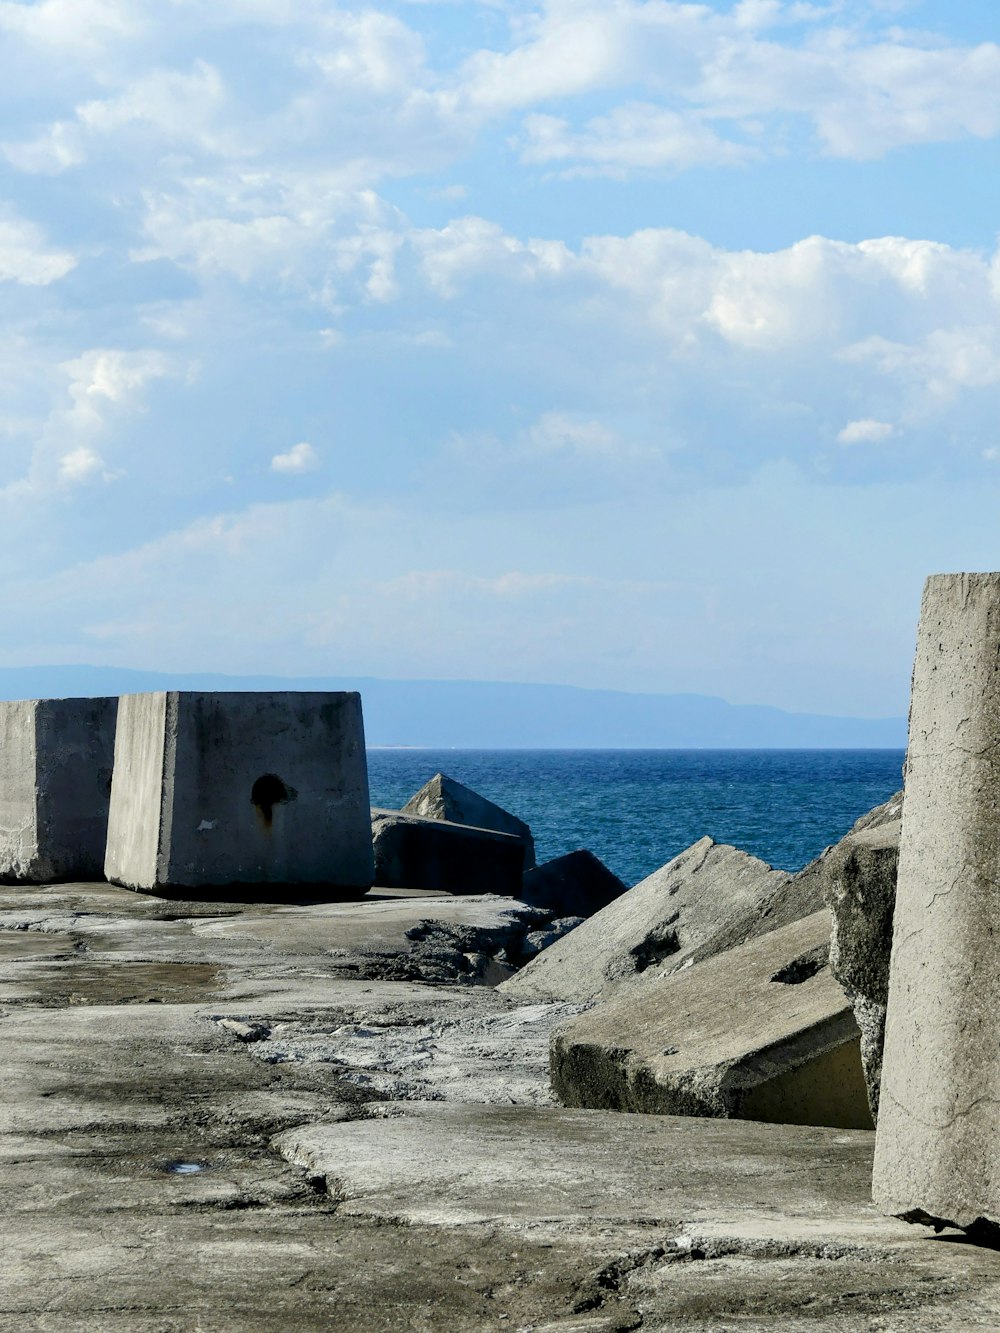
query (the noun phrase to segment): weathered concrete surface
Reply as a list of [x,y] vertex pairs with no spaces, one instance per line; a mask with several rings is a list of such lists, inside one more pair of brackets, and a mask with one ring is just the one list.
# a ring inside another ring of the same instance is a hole
[[[350,979],[309,937],[330,932],[330,905],[186,901],[136,894],[106,884],[21,887],[0,891],[0,1051],[4,1064],[0,1182],[7,1221],[0,1277],[0,1330],[46,1333],[241,1333],[264,1326],[289,1333],[385,1333],[532,1329],[533,1333],[691,1332],[770,1333],[776,1327],[826,1333],[953,1333],[1000,1323],[1000,1265],[996,1254],[878,1218],[867,1201],[871,1135],[534,1107],[481,1105],[461,1097],[460,1079],[426,1073],[443,1043],[448,1060],[475,1070],[474,1040],[482,1039],[497,1096],[506,1080],[516,1098],[532,1086],[521,1033],[501,1028],[527,1009],[486,988]],[[357,1129],[360,1138],[324,1145],[314,1168],[295,1168],[270,1146],[271,1138],[311,1127]],[[414,1075],[385,1067],[388,1046],[402,1062],[406,1024],[434,1031],[410,1046],[430,1054]],[[382,1076],[410,1084],[406,1103],[388,1101],[374,1082]],[[385,1225],[407,1207],[424,1219],[405,1226]],[[205,1167],[187,1176],[164,1169],[178,1160]],[[364,936],[339,923],[341,945]],[[270,1042],[275,1063],[253,1055]],[[488,1219],[455,1226],[456,1215]],[[338,1179],[353,1196],[339,1203]]]
[[45,882],[101,875],[107,834],[109,795],[114,751],[117,699],[104,698],[0,702],[0,882]]
[[535,850],[534,839],[529,826],[523,821],[460,782],[440,772],[435,775],[412,797],[402,806],[402,813],[506,833],[518,838],[524,846],[524,870],[529,870],[535,866]]
[[997,928],[997,897],[1000,869],[1000,573],[941,575],[928,579],[923,596],[914,670],[874,1184],[874,1199],[885,1212],[920,1220],[941,1220],[967,1227],[981,1220],[1000,1225],[1000,1052],[996,1028],[1000,1004],[1000,933]]
[[386,809],[371,808],[371,834],[374,851],[376,884],[383,888],[406,888],[458,894],[496,894],[515,897],[520,888],[524,862],[524,845],[521,839],[510,834],[434,819],[426,819]]
[[323,885],[333,893],[366,890],[373,882],[367,775],[360,697],[354,693],[230,693],[164,692],[124,696],[120,700],[105,868],[108,880],[142,890],[247,885]]
[[573,916],[590,917],[627,892],[627,886],[589,850],[580,849],[548,861],[525,874],[519,896],[527,903],[549,910],[561,917]]
[[266,916],[232,916],[194,926],[195,934],[255,941],[275,947],[293,945],[302,956],[324,955],[328,969],[350,976],[375,980],[482,981],[490,960],[517,958],[527,934],[549,919],[548,915],[514,900],[491,895],[443,896],[427,892],[416,895],[373,895],[353,904],[323,904],[304,914],[299,908],[277,908]]
[[687,960],[693,950],[706,945],[736,916],[742,922],[748,910],[754,921],[791,877],[745,853],[705,837],[589,919],[564,939],[557,942],[503,985],[510,996],[584,1003],[605,998],[641,980],[650,981],[665,969]]
[[861,1034],[861,1054],[872,1115],[877,1120],[879,1099],[902,806],[901,792],[860,820],[846,837],[825,853],[820,862],[825,897],[833,915],[830,960],[831,970],[851,1001]]
[[857,1128],[871,1128],[858,1048],[858,1033],[851,1007],[827,966],[831,918],[825,910],[722,955],[665,977],[639,992],[631,990],[581,1015],[554,1033],[551,1058],[552,1087],[560,1101],[571,1106]]

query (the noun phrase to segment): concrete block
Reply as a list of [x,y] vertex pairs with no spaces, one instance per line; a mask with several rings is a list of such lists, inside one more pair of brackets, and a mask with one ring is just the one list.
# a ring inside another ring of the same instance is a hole
[[755,923],[777,892],[787,885],[792,877],[741,851],[705,837],[598,912],[567,936],[549,947],[501,987],[510,997],[585,1003],[609,997],[621,989],[652,979],[658,971],[687,960],[690,951],[713,938],[736,915],[744,932],[749,928],[742,919],[746,912]]
[[311,885],[342,893],[367,890],[373,879],[367,772],[360,698],[356,693],[231,693],[163,692],[124,696],[120,701],[105,871],[109,880],[141,890],[241,885]]
[[0,702],[0,878],[7,882],[47,882],[73,879],[92,880],[102,877],[114,748],[117,701],[114,697]]
[[374,808],[371,812],[371,833],[375,862],[375,882],[379,887],[417,889],[458,894],[495,894],[516,898],[521,887],[525,846],[520,838],[509,834],[436,819],[424,819],[396,811]]
[[438,772],[402,808],[402,813],[424,818],[431,818],[510,834],[520,839],[524,845],[524,870],[529,870],[535,866],[535,853],[534,840],[530,828],[526,823],[458,781]]
[[860,1058],[858,1031],[849,1001],[831,975],[827,961],[831,921],[826,909],[735,949],[659,979],[640,991],[629,991],[585,1013],[554,1032],[551,1047],[551,1080],[554,1094],[568,1106],[677,1115],[691,1115],[849,1128],[872,1128]]
[[850,833],[821,857],[824,895],[833,915],[830,964],[832,972],[851,1000],[861,1034],[861,1052],[872,1115],[877,1120],[880,1088],[902,806],[901,792],[858,822]]
[[979,1229],[1000,1226],[1000,1051],[997,1016],[1000,1011],[1000,929],[997,924],[1000,877],[1000,573],[934,575],[924,588],[913,677],[873,1193],[880,1210],[911,1220]]
[[604,908],[627,891],[627,886],[591,852],[581,849],[551,860],[525,873],[519,896],[523,901],[561,916],[576,916],[589,917]]

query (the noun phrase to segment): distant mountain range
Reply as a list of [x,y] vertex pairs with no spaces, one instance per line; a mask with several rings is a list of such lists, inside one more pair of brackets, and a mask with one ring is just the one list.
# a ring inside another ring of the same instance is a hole
[[222,690],[358,690],[362,697],[368,745],[450,748],[905,748],[907,725],[903,717],[873,719],[794,713],[767,706],[730,704],[719,698],[693,694],[639,694],[565,686],[467,681],[390,680],[360,677],[286,678],[275,676],[233,676],[203,673],[177,674],[106,667],[68,665],[0,669],[0,698],[77,697],[171,689]]

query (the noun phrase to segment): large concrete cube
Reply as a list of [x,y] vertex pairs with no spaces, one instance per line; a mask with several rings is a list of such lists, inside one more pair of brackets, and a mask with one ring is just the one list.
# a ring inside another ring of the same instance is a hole
[[76,879],[92,880],[102,876],[113,758],[117,701],[114,697],[0,702],[0,878],[8,882],[45,882]]
[[335,895],[369,888],[373,880],[368,784],[360,697],[355,693],[231,693],[161,692],[126,696],[120,700],[105,872],[111,881],[141,890],[238,885],[305,885],[329,887]]
[[913,1220],[975,1228],[977,1223],[1000,1224],[1000,1042],[997,1035],[1000,1010],[1000,573],[934,575],[924,589],[913,677],[873,1188],[875,1202],[883,1211]]

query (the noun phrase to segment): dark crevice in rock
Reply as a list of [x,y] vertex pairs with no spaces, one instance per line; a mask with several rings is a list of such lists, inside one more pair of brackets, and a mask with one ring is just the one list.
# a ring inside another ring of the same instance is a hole
[[770,981],[788,985],[800,984],[816,976],[829,962],[829,945],[824,945],[810,951],[791,961],[772,975]]
[[652,932],[638,945],[632,948],[631,953],[635,965],[634,969],[637,974],[663,961],[680,950],[681,946],[676,928],[670,923],[666,923]]

